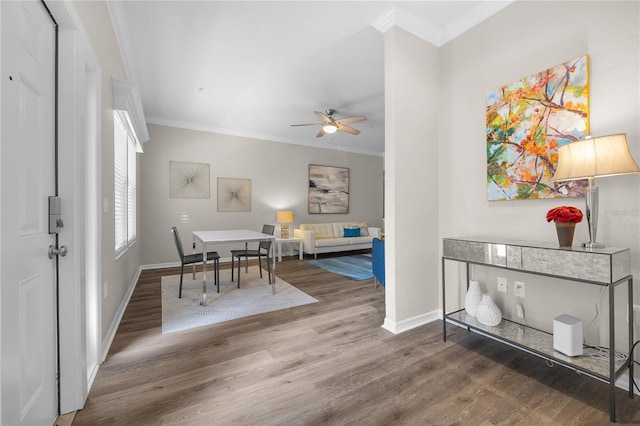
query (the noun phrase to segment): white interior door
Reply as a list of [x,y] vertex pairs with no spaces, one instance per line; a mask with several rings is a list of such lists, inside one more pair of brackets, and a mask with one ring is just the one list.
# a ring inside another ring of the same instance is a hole
[[0,334],[2,401],[2,424],[11,425],[34,424],[53,425],[57,412],[56,261],[48,258],[48,247],[56,244],[55,236],[48,233],[48,195],[55,195],[55,26],[41,2],[28,1],[2,2],[0,4],[1,27],[1,142],[0,149],[1,193],[0,299]]

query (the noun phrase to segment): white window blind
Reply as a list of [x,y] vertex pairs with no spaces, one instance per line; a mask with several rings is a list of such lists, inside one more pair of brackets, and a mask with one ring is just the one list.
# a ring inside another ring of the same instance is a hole
[[120,255],[135,242],[136,236],[136,151],[137,141],[130,121],[125,111],[114,111],[114,193],[115,237],[115,248],[116,256]]
[[128,203],[127,208],[128,213],[127,240],[129,245],[134,244],[136,237],[136,145],[134,139],[129,135],[127,146],[128,150],[128,163],[127,186]]

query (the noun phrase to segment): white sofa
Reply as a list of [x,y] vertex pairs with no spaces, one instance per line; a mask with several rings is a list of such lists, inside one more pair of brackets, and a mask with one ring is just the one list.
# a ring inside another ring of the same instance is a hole
[[[294,229],[294,238],[298,238],[302,240],[304,254],[313,254],[316,259],[318,253],[326,253],[344,251],[367,249],[371,249],[373,238],[379,238],[380,234],[380,228],[367,226],[366,224],[359,222],[332,222],[328,223],[300,224],[298,229]],[[360,236],[345,236],[345,227],[347,230],[347,234],[353,234],[357,227],[360,231]]]

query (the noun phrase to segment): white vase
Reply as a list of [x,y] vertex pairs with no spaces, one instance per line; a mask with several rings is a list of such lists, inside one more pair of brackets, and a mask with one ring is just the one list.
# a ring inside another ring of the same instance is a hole
[[465,298],[465,310],[469,315],[473,316],[477,316],[477,308],[482,298],[482,294],[479,283],[478,281],[470,280],[469,285]]
[[479,322],[484,325],[491,326],[496,326],[500,323],[502,319],[502,315],[500,310],[493,300],[490,294],[486,293],[482,295],[482,299],[477,308],[476,312],[476,316]]

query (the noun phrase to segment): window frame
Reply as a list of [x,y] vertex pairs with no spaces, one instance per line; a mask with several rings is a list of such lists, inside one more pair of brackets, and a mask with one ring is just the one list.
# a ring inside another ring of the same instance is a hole
[[137,137],[127,111],[121,110],[114,110],[114,213],[114,244],[116,260],[137,242],[137,158],[136,153],[141,151]]

